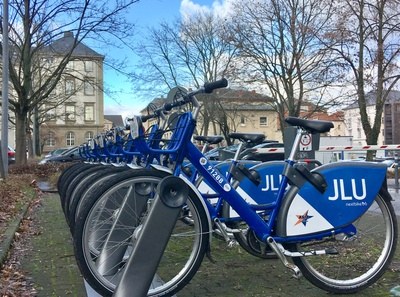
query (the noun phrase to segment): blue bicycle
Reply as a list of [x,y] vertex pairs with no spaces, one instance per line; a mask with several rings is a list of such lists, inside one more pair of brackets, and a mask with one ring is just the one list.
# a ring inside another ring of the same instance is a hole
[[[181,211],[159,265],[147,296],[169,296],[181,290],[195,274],[206,254],[210,252],[210,234],[217,230],[222,234],[245,231],[251,235],[250,239],[258,244],[261,251],[273,250],[285,266],[292,270],[297,278],[303,275],[312,283],[324,290],[335,293],[353,293],[368,287],[379,279],[388,267],[394,255],[397,243],[397,221],[386,186],[386,169],[385,165],[369,162],[342,162],[323,165],[311,170],[294,159],[303,133],[325,133],[333,127],[331,122],[307,120],[289,117],[285,122],[298,128],[291,153],[284,163],[268,165],[257,165],[247,171],[236,164],[227,170],[233,177],[229,181],[196,147],[191,140],[200,106],[194,95],[225,86],[226,80],[204,85],[202,89],[191,92],[164,106],[168,110],[191,103],[194,111],[181,113],[166,147],[161,149],[148,146],[139,117],[136,118],[134,135],[141,153],[168,156],[168,166],[154,165],[149,168],[127,171],[114,175],[83,201],[75,223],[74,240],[76,258],[82,273],[90,284],[104,296],[112,295],[127,268],[129,256],[135,248],[135,243],[153,203],[157,186],[163,178],[173,175],[182,179],[189,189],[187,201]],[[205,196],[182,171],[182,165],[186,159],[190,162],[204,183],[212,189],[213,202]],[[275,169],[281,170],[272,187],[271,180],[258,166],[269,168],[271,176],[275,176]],[[223,209],[233,209],[237,215],[233,215]],[[264,199],[254,196],[263,191]],[[262,181],[270,183],[260,187]],[[269,195],[261,189],[271,190]]]

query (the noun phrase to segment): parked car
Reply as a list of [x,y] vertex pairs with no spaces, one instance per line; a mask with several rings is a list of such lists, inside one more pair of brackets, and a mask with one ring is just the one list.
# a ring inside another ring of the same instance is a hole
[[387,168],[387,172],[393,175],[395,174],[397,168],[397,172],[400,173],[400,165],[394,162],[389,166]]
[[217,147],[212,149],[208,151],[204,154],[209,160],[219,160],[220,151],[226,147],[220,146],[222,147]]
[[224,160],[233,158],[239,146],[239,144],[234,144],[226,147],[224,147],[218,151],[218,160]]
[[[278,160],[284,160],[284,150],[283,152],[284,144],[282,143],[277,142],[273,141],[269,141],[271,142],[265,142],[243,151],[240,156],[240,159],[245,160],[249,160],[265,162],[269,161]],[[279,148],[279,150],[275,151],[273,150],[277,148]]]
[[53,150],[49,152],[49,153],[45,155],[45,158],[50,158],[48,157],[59,155],[64,152],[70,149],[71,148],[60,148]]
[[51,156],[47,158],[42,159],[39,163],[40,164],[52,163],[52,162],[56,163],[67,162],[72,162],[79,161],[81,160],[81,156],[80,156],[78,151],[79,147],[77,146],[69,149],[65,151],[58,155]]
[[[257,145],[251,146],[243,150],[240,155],[239,159],[247,160],[260,161],[264,162],[274,160],[284,160],[284,152],[280,151],[275,153],[267,152],[260,149],[265,148],[283,148],[284,144],[274,140],[263,140],[265,141]],[[235,154],[239,144],[235,144],[227,147],[218,148],[211,150],[205,154],[210,160],[224,160],[228,159],[233,158]]]
[[12,164],[15,163],[15,151],[12,147],[8,146],[8,164]]
[[395,162],[395,159],[393,158],[387,158],[383,160],[377,160],[375,161],[381,162],[387,166],[388,168],[392,166]]

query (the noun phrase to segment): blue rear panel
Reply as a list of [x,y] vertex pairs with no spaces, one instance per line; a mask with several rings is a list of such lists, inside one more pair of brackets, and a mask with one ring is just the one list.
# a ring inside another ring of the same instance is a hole
[[309,234],[344,226],[349,225],[362,215],[372,204],[381,187],[386,175],[386,166],[382,164],[370,162],[339,162],[318,167],[314,172],[320,172],[324,177],[328,186],[325,192],[321,193],[313,187],[310,183],[306,183],[300,190],[296,196],[291,198],[291,202],[285,204],[283,211],[286,218],[286,235],[296,235]]

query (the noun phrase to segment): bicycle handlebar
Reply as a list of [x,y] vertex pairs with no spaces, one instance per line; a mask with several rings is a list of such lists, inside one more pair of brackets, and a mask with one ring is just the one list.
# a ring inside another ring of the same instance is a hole
[[205,83],[204,86],[197,90],[188,93],[175,102],[172,103],[168,103],[164,105],[164,110],[168,111],[175,107],[177,107],[185,104],[191,101],[191,98],[197,94],[206,93],[208,94],[214,92],[212,91],[219,88],[223,88],[228,86],[228,82],[227,79],[223,78],[223,79],[208,83]]
[[204,93],[208,93],[206,94],[212,93],[215,89],[227,87],[228,83],[227,79],[223,78],[221,79],[213,82],[205,83],[203,87],[194,91],[190,92],[177,100],[177,101],[171,103],[167,103],[162,106],[154,111],[153,114],[145,115],[141,115],[140,118],[142,122],[145,122],[150,119],[159,117],[160,115],[166,111],[169,111],[176,107],[178,107],[190,102],[192,97],[197,94]]
[[228,82],[227,79],[223,78],[223,79],[208,83],[204,84],[203,90],[204,88],[204,93],[210,93],[214,90],[219,88],[223,88],[228,86]]

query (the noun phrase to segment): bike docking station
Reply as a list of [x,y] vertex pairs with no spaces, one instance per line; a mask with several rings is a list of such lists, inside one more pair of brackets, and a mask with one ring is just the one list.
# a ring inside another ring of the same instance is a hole
[[[295,157],[298,160],[315,160],[315,151],[319,151],[320,141],[320,133],[314,134],[308,133],[304,133],[301,138],[300,142],[299,149]],[[297,131],[296,127],[291,126],[285,128],[284,139],[283,144],[284,142],[284,149],[285,159],[287,159],[292,148],[296,135]],[[308,169],[313,169],[316,164],[311,162],[307,165]]]
[[123,274],[119,283],[113,294],[114,297],[146,297],[152,282],[163,282],[155,276],[156,271],[181,210],[186,201],[189,192],[187,184],[181,179],[175,176],[167,176],[161,180],[157,187],[154,201],[142,227],[136,238],[133,238],[134,244],[133,252],[130,256]]

